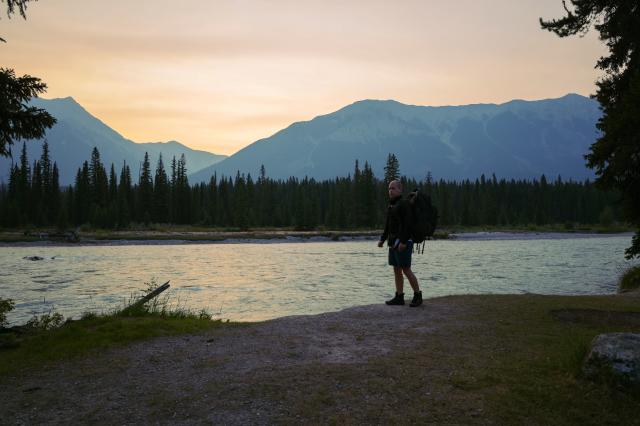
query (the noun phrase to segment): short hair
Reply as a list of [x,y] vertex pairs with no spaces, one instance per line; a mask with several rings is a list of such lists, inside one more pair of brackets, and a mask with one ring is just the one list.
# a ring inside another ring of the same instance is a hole
[[397,186],[398,184],[400,190],[403,190],[403,186],[400,180],[396,179],[392,180],[389,184],[390,185],[393,183],[397,183]]

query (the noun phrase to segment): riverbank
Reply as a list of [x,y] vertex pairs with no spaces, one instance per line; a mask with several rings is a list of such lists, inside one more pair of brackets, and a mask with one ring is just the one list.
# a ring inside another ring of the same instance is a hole
[[[162,244],[244,242],[345,241],[364,239],[374,240],[380,237],[381,229],[329,230],[308,230],[304,231],[284,228],[272,228],[245,230],[235,230],[186,227],[155,227],[140,229],[119,230],[81,229],[63,232],[50,229],[28,230],[0,230],[0,244],[26,243],[67,245],[82,244],[92,245],[109,244]],[[510,239],[547,237],[552,238],[599,235],[615,235],[633,232],[628,227],[586,227],[567,229],[561,226],[530,226],[526,227],[462,227],[438,229],[434,237],[436,239]]]
[[359,423],[515,424],[638,424],[638,397],[583,380],[579,369],[590,341],[599,333],[617,331],[640,332],[640,297],[636,294],[621,296],[568,296],[512,295],[456,296],[428,299],[421,308],[389,307],[382,304],[355,307],[321,315],[287,317],[243,326],[220,326],[196,334],[157,338],[4,375],[0,381],[0,417],[13,424],[62,423],[175,423],[188,424]]
[[284,229],[273,229],[242,231],[214,230],[199,230],[181,229],[179,230],[137,230],[115,231],[96,230],[86,231],[74,231],[75,237],[70,241],[53,233],[44,231],[38,232],[4,231],[0,233],[0,243],[34,243],[71,245],[76,244],[91,244],[96,245],[114,243],[136,244],[157,243],[167,244],[172,243],[202,243],[233,242],[306,241],[322,240],[332,241],[379,238],[380,230],[328,231],[300,231]]

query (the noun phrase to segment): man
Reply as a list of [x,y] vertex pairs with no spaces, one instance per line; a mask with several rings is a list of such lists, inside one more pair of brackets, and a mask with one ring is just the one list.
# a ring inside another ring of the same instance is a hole
[[394,269],[396,293],[393,299],[386,301],[386,305],[405,305],[403,289],[404,279],[403,275],[407,277],[414,293],[410,307],[416,307],[422,305],[422,296],[417,279],[411,269],[411,260],[413,244],[410,238],[411,211],[408,202],[402,199],[402,185],[400,181],[394,180],[389,183],[388,191],[390,202],[387,213],[385,229],[378,243],[378,247],[383,247],[385,240],[388,240],[388,262]]

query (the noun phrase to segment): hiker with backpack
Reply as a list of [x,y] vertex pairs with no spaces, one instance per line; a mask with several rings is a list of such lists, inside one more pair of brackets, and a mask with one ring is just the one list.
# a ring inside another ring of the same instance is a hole
[[398,180],[394,180],[389,183],[388,192],[390,198],[387,214],[385,229],[378,243],[378,247],[383,247],[385,240],[388,240],[388,263],[394,268],[395,284],[396,292],[394,297],[386,302],[387,305],[405,305],[403,287],[405,275],[415,293],[410,304],[411,308],[422,305],[422,294],[420,290],[418,280],[411,269],[411,262],[413,249],[412,230],[413,217],[412,206],[409,201],[402,198],[402,183]]

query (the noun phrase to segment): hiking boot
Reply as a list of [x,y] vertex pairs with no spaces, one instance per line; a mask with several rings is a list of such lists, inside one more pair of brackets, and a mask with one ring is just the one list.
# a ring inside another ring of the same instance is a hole
[[423,301],[421,291],[417,292],[414,292],[414,295],[412,300],[410,304],[410,307],[416,307],[421,305]]
[[400,294],[396,292],[394,298],[385,302],[387,306],[388,305],[403,305],[405,304],[404,297],[404,293],[400,293]]

